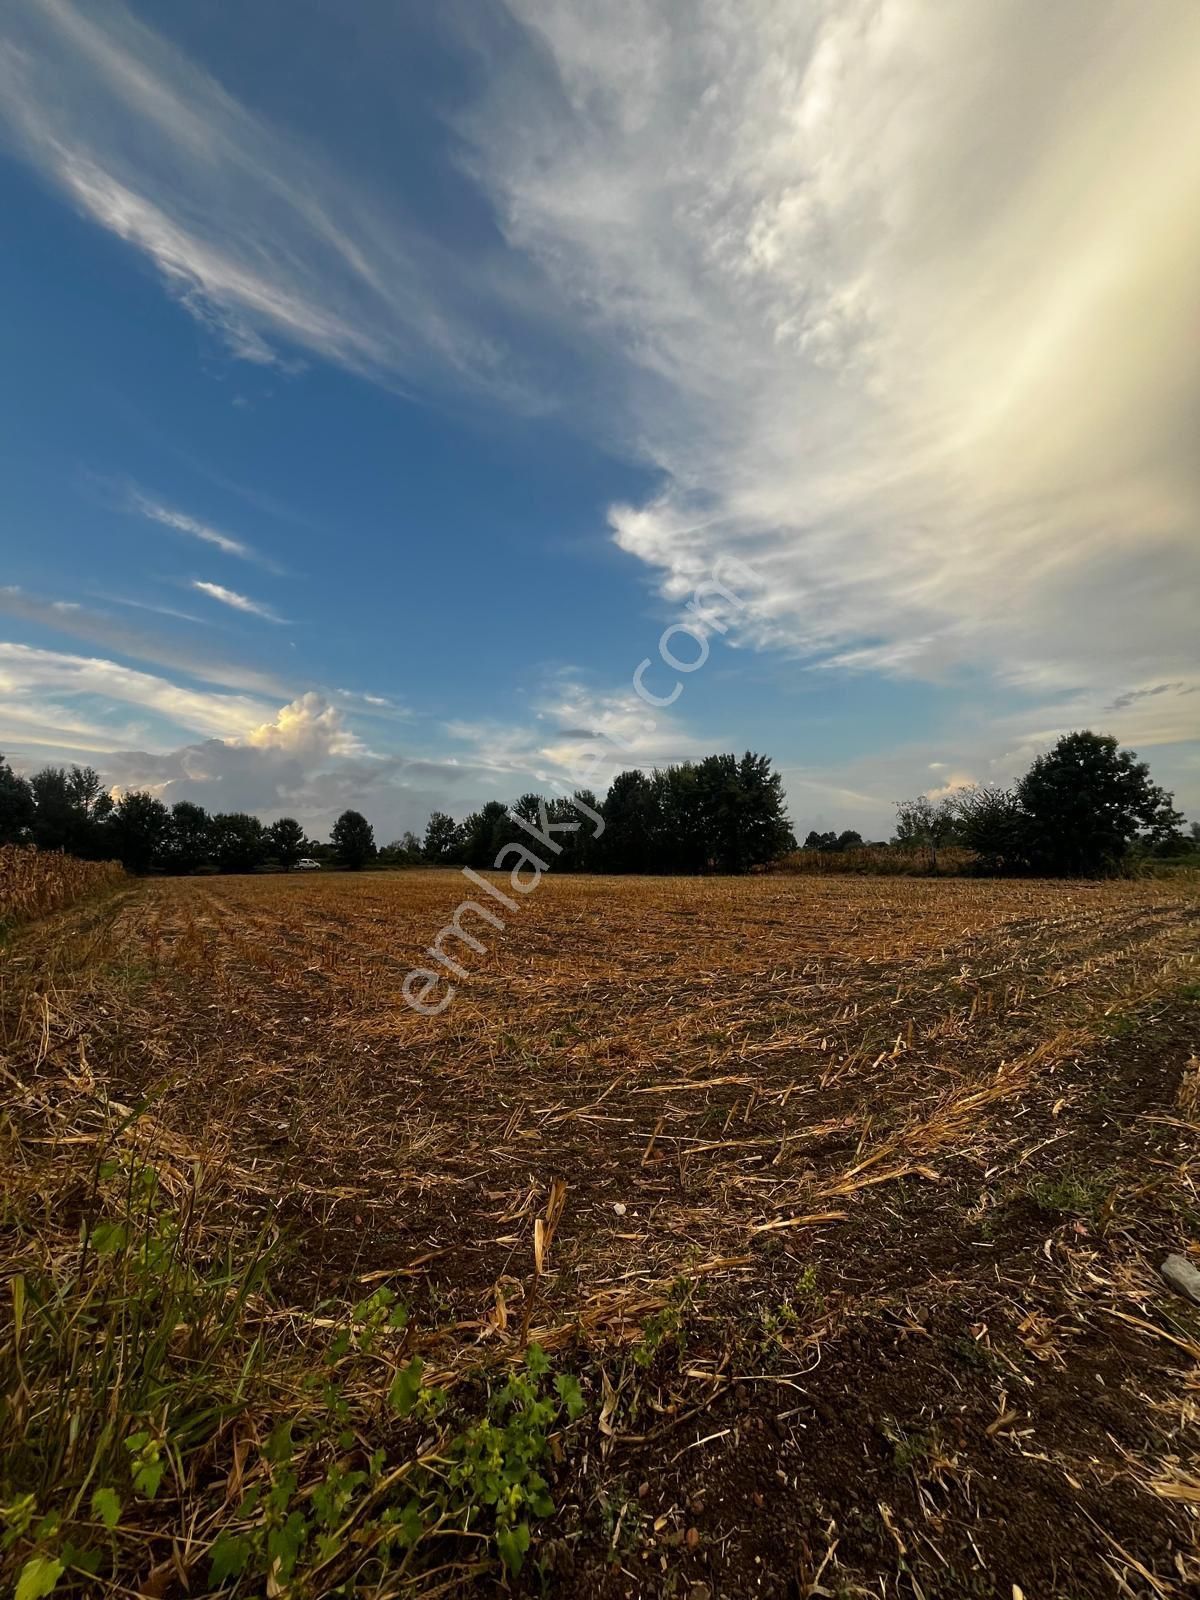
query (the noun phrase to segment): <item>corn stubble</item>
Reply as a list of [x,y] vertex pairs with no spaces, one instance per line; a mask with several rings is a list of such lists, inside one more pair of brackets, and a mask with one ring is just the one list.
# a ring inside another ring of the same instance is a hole
[[[1,852],[0,916],[29,922],[5,947],[2,1004],[4,1273],[12,1316],[2,1343],[3,1573],[29,1597],[44,1593],[466,1594],[492,1574],[519,1574],[555,1532],[561,1482],[587,1518],[625,1451],[662,1438],[665,1459],[707,1432],[704,1413],[735,1385],[786,1383],[836,1354],[846,1329],[950,1294],[936,1267],[896,1288],[870,1262],[894,1232],[919,1257],[933,1199],[984,1241],[1015,1205],[1046,1215],[1045,1277],[1005,1288],[1012,1347],[1040,1364],[1068,1360],[1064,1320],[1123,1326],[1180,1363],[1176,1391],[1144,1400],[1196,1424],[1195,1333],[1152,1312],[1128,1174],[1075,1173],[1072,1116],[1088,1106],[1087,1064],[1196,983],[1197,891],[1186,883],[1085,884],[769,877],[738,880],[547,879],[500,932],[478,923],[487,952],[457,951],[471,972],[446,1014],[424,1019],[402,1004],[401,983],[461,899],[463,880],[450,872],[172,880],[130,885],[110,868]],[[1165,1445],[1105,1462],[1174,1516],[1200,1505],[1185,1450]],[[684,1512],[642,1531],[656,1577],[698,1557]],[[1157,1221],[1200,1177],[1194,1138],[1149,1184]],[[904,1455],[921,1507],[950,1470],[933,1447]],[[990,1440],[1020,1450],[1020,1382],[1012,1383]],[[1146,1588],[1138,1554],[1122,1541],[1104,1557],[1123,1580]],[[847,1551],[834,1528],[815,1572],[832,1593]],[[1145,1592],[1184,1593],[1195,1550]],[[611,1559],[625,1551],[636,1517],[615,1514]],[[1186,1088],[1167,1119],[1197,1132]]]

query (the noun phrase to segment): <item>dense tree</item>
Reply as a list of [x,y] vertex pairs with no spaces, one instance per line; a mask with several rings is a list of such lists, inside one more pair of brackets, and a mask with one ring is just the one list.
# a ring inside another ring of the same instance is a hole
[[464,836],[462,828],[446,813],[434,811],[429,818],[423,842],[423,853],[426,860],[432,864],[449,864],[457,860],[463,847]]
[[213,857],[221,871],[227,873],[244,873],[252,871],[265,861],[267,848],[267,833],[258,817],[245,813],[219,813],[212,818],[211,835]]
[[71,768],[67,776],[66,788],[69,804],[79,817],[88,821],[103,821],[113,812],[113,802],[100,774],[92,767],[80,767],[76,765]]
[[172,805],[170,821],[163,852],[163,865],[168,871],[185,874],[194,872],[210,860],[213,848],[212,819],[203,807],[192,802],[180,801]]
[[33,793],[28,780],[12,771],[8,763],[0,755],[0,844],[23,841],[33,826],[35,815],[35,803]]
[[576,790],[573,797],[563,796],[551,801],[548,807],[549,821],[556,823],[577,823],[576,827],[569,831],[564,830],[555,835],[563,848],[555,870],[568,871],[595,871],[601,856],[603,839],[596,836],[597,820],[601,814],[600,802],[593,792],[587,789]]
[[977,855],[979,870],[992,874],[1028,871],[1031,864],[1029,820],[1016,793],[1000,788],[987,787],[966,789],[955,794],[953,802],[958,822],[958,840]]
[[384,865],[409,866],[420,864],[422,857],[422,842],[416,834],[410,830],[401,837],[380,848],[378,852],[378,861]]
[[304,854],[305,834],[299,822],[290,817],[283,817],[271,824],[267,831],[268,850],[284,869],[292,869]]
[[715,755],[705,758],[695,769],[694,794],[701,818],[705,864],[719,871],[739,873],[773,860],[794,844],[784,804],[781,775],[772,772],[770,758],[746,752],[739,762],[733,755]]
[[111,841],[107,836],[106,825],[113,811],[113,803],[99,774],[93,768],[73,766],[69,769],[49,766],[35,773],[29,783],[35,806],[32,833],[33,841],[42,849],[58,849],[87,858],[98,858],[111,852]]
[[944,797],[935,802],[924,794],[914,800],[900,802],[897,806],[897,821],[894,842],[902,846],[928,849],[933,867],[937,867],[937,853],[939,849],[956,841],[959,824],[954,798]]
[[499,801],[489,801],[479,810],[470,814],[458,830],[459,842],[458,858],[465,864],[477,869],[492,866],[500,850],[521,831],[509,816],[507,807]]
[[1118,869],[1134,840],[1140,836],[1152,846],[1175,833],[1183,822],[1168,793],[1150,780],[1148,767],[1132,752],[1119,749],[1116,738],[1085,730],[1063,736],[1052,749],[1037,759],[1018,786],[1017,795],[1028,821],[1030,851],[1034,865],[1042,871],[1067,876],[1099,876]]
[[740,759],[731,754],[713,755],[698,763],[683,763],[658,770],[649,776],[636,769],[617,775],[600,809],[605,823],[603,837],[588,850],[589,864],[620,872],[741,872],[774,859],[795,844],[783,802],[782,781],[768,758],[748,752]]
[[346,809],[337,819],[331,831],[331,840],[341,864],[352,870],[360,869],[377,854],[372,826],[362,814],[352,809]]
[[639,769],[632,769],[616,775],[601,806],[605,827],[602,839],[602,860],[606,870],[621,873],[641,873],[656,870],[656,849],[661,835],[658,792],[650,777]]
[[167,839],[170,817],[166,807],[157,797],[140,791],[129,791],[116,803],[111,820],[111,837],[117,856],[128,870],[139,873],[148,871],[159,856]]
[[29,781],[36,807],[33,829],[34,842],[42,849],[71,851],[80,841],[81,830],[78,815],[73,806],[66,768],[47,766],[36,772]]
[[859,848],[863,845],[862,837],[857,831],[847,829],[838,834],[832,831],[821,833],[811,830],[804,840],[804,848],[833,853]]
[[721,769],[711,768],[707,774],[707,787],[703,786],[696,763],[686,762],[654,770],[651,780],[653,798],[650,816],[651,871],[689,874],[704,871],[713,857],[722,804],[720,792],[724,779]]

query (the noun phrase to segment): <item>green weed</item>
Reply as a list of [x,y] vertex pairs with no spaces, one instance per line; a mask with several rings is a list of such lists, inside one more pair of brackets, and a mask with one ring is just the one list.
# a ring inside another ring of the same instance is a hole
[[685,1342],[684,1336],[686,1313],[694,1298],[695,1286],[690,1280],[680,1278],[673,1284],[667,1304],[648,1318],[644,1324],[642,1336],[632,1353],[635,1364],[645,1370],[652,1366],[662,1348],[672,1346],[682,1349]]
[[1026,1185],[1026,1193],[1042,1211],[1085,1218],[1095,1222],[1101,1217],[1113,1186],[1111,1174],[1083,1174],[1069,1171],[1053,1175],[1038,1175],[1031,1178]]
[[403,1303],[385,1286],[354,1306],[321,1349],[271,1310],[268,1274],[280,1241],[268,1226],[206,1259],[195,1190],[168,1195],[152,1165],[127,1155],[97,1168],[93,1206],[73,1260],[11,1279],[12,1336],[0,1351],[0,1380],[8,1400],[0,1419],[0,1570],[21,1600],[82,1589],[128,1588],[157,1544],[197,1551],[193,1584],[234,1594],[320,1594],[351,1585],[367,1563],[403,1578],[437,1542],[455,1538],[517,1573],[530,1546],[536,1522],[554,1510],[543,1469],[554,1436],[578,1420],[585,1407],[579,1384],[531,1344],[522,1368],[484,1390],[482,1407],[454,1409],[443,1389],[428,1381]]

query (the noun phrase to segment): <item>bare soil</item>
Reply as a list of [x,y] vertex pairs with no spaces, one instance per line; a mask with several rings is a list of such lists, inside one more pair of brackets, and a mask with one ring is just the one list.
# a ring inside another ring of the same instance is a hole
[[[885,880],[546,880],[500,933],[480,926],[487,954],[458,950],[471,975],[442,1017],[421,1018],[402,1003],[401,986],[467,888],[455,873],[157,881],[95,908],[96,958],[71,995],[90,1007],[85,1072],[119,1105],[146,1102],[159,1128],[221,1169],[232,1214],[281,1207],[292,1249],[280,1296],[302,1308],[393,1282],[410,1300],[432,1364],[466,1386],[537,1340],[582,1381],[590,1411],[556,1469],[557,1507],[520,1582],[531,1593],[589,1596],[1048,1596],[1185,1596],[1200,1582],[1200,1311],[1166,1289],[1155,1269],[1168,1250],[1200,1252],[1200,1021],[1196,886]],[[53,945],[49,923],[9,951],[8,962],[33,972]],[[23,1092],[35,1096],[64,1064],[51,1055],[32,1069]]]

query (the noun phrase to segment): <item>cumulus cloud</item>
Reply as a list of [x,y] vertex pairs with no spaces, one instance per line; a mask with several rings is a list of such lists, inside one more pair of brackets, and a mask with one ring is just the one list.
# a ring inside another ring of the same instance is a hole
[[187,797],[220,810],[259,810],[291,806],[333,769],[366,754],[363,745],[345,723],[340,713],[318,694],[309,691],[239,734],[205,739],[159,753],[130,750],[111,752],[104,765],[105,776],[118,788],[145,788],[169,801]]
[[409,829],[422,831],[432,809],[449,809],[460,815],[508,788],[497,789],[495,771],[466,751],[462,757],[372,753],[346,724],[343,713],[314,691],[296,699],[241,736],[198,740],[158,753],[135,749],[110,751],[101,763],[104,776],[114,787],[147,789],[171,804],[185,798],[214,811],[250,811],[267,820],[286,813],[297,816],[311,833],[324,836],[341,810],[350,807],[366,811],[382,843]]

